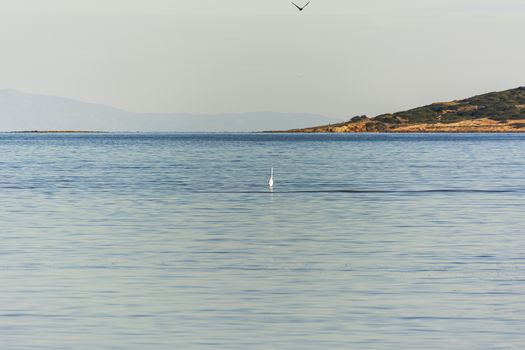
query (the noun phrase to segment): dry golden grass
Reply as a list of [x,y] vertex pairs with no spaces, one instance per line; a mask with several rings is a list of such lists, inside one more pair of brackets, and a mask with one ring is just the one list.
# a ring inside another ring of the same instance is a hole
[[466,133],[479,132],[525,132],[524,120],[516,120],[505,122],[500,122],[485,118],[483,119],[469,120],[452,123],[418,124],[401,126],[392,130],[394,132],[462,132]]
[[452,133],[456,132],[463,133],[483,132],[490,133],[519,132],[525,132],[525,120],[510,120],[507,122],[500,122],[485,118],[479,119],[463,121],[452,123],[438,123],[402,124],[398,126],[376,124],[368,120],[340,125],[330,125],[301,129],[290,130],[290,132],[321,133],[349,133],[372,132],[420,133]]

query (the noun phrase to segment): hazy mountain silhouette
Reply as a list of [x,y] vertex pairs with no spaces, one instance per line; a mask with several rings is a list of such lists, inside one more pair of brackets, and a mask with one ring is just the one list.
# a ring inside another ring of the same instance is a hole
[[173,113],[135,113],[104,105],[83,102],[61,97],[25,93],[15,90],[0,90],[0,131],[40,130],[88,130],[111,131],[254,131],[281,129],[292,129],[307,125],[325,124],[341,121],[314,114],[262,112],[208,115],[200,115]]

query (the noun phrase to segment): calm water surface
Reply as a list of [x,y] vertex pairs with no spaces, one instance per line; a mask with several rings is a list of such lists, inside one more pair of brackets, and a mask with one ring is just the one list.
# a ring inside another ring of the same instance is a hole
[[[390,349],[525,349],[525,135],[276,135],[254,134],[96,134],[90,135],[0,134],[0,349]],[[271,167],[275,167],[275,189],[271,193],[265,184]]]

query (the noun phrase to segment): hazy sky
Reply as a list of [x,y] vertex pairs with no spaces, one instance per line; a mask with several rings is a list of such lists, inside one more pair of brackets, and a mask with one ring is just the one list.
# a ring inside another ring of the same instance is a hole
[[309,112],[345,119],[358,114],[378,115],[441,100],[446,100],[525,85],[525,1],[517,0],[315,0],[300,14],[287,0],[21,0],[14,1],[0,0],[0,87],[37,93],[57,95],[111,105],[133,111],[209,113],[260,111]]

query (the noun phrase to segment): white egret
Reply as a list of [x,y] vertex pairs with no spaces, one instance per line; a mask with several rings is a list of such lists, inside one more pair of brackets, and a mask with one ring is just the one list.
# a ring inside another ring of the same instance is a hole
[[271,189],[272,188],[274,183],[273,174],[273,166],[271,169],[271,173],[270,177],[268,181],[268,185]]

